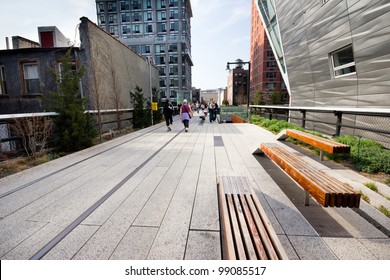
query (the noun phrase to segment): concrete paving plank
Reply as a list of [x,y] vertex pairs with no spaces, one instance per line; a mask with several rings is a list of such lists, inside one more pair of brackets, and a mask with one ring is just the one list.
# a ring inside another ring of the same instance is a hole
[[148,176],[125,201],[110,217],[99,229],[94,235],[83,247],[74,258],[77,259],[108,259],[111,255],[130,227],[139,213],[162,179],[166,174],[168,168],[159,167],[154,170],[153,176]]
[[182,177],[162,222],[147,259],[179,260],[183,260],[186,247],[191,215],[192,215],[194,197],[196,190],[199,171],[199,167],[187,167],[183,172],[187,175]]
[[222,257],[220,243],[220,233],[211,231],[190,231],[189,234],[187,247],[186,251],[185,260],[220,260]]
[[183,149],[179,154],[175,161],[171,165],[166,175],[163,179],[150,198],[135,221],[133,225],[142,226],[160,226],[161,223],[167,208],[170,202],[179,182],[184,175],[185,178],[186,174],[182,172],[184,172],[185,166],[188,161],[191,154],[191,150],[183,147]]
[[1,221],[0,222],[0,259],[3,259],[3,256],[19,245],[21,243],[32,235],[34,234],[47,224],[42,222],[22,221],[18,221],[13,223],[8,223],[6,224]]
[[389,238],[379,239],[371,238],[373,239],[359,239],[360,242],[378,259],[383,260],[390,260],[390,240]]
[[354,238],[322,238],[338,258],[338,259],[343,260],[373,260],[378,259],[358,240]]
[[148,227],[132,227],[128,231],[124,237],[120,242],[110,257],[110,260],[146,260],[154,239],[157,233],[158,228]]
[[78,251],[98,229],[98,226],[91,226],[79,225],[68,235],[60,242],[49,252],[41,259],[46,260],[69,260],[73,258],[73,257]]
[[292,235],[288,237],[298,256],[300,260],[336,260],[337,256],[332,252],[324,241],[321,237],[311,236],[294,236]]
[[206,230],[219,230],[219,214],[218,205],[217,188],[215,163],[214,150],[214,146],[205,146],[202,164],[199,175],[197,192],[196,194],[193,215],[191,221],[191,229]]

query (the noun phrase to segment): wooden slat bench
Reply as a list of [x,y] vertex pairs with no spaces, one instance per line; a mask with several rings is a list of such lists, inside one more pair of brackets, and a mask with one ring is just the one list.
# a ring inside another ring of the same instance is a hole
[[331,154],[350,153],[350,146],[340,143],[324,138],[310,134],[305,132],[292,129],[286,129],[281,132],[277,137],[278,140],[283,140],[289,137],[299,140],[310,145],[319,149],[320,153],[321,160],[323,160],[323,151],[327,152]]
[[236,115],[232,114],[231,117],[232,122],[235,123],[246,123],[246,120]]
[[272,226],[251,187],[246,177],[236,176],[221,176],[218,180],[218,193],[220,206],[221,226],[222,229],[223,259],[235,260],[256,259],[267,260],[288,259],[287,255],[284,250]]
[[340,181],[315,167],[311,165],[300,156],[290,152],[275,143],[262,143],[260,147],[261,151],[274,161],[278,165],[306,191],[305,205],[308,205],[308,195],[310,195],[320,204],[325,207],[343,207],[358,208],[360,204],[360,194],[354,191],[352,187],[347,184]]

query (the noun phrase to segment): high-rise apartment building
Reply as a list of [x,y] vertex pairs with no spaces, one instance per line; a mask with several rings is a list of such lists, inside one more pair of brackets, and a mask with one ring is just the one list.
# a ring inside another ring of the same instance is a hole
[[270,44],[262,22],[260,18],[259,10],[257,5],[256,0],[253,0],[251,10],[251,30],[250,53],[251,68],[250,79],[250,96],[253,101],[257,93],[261,92],[265,101],[270,98],[271,94],[275,92],[282,93],[287,97],[287,90],[275,59],[273,51]]
[[160,79],[159,86],[161,98],[168,97],[175,99],[181,96],[185,96],[191,92],[192,86],[192,73],[191,68],[193,65],[191,55],[191,22],[192,12],[190,0],[123,0],[119,1],[101,0],[96,0],[98,25],[112,35],[141,55],[152,60],[159,70],[160,74]]

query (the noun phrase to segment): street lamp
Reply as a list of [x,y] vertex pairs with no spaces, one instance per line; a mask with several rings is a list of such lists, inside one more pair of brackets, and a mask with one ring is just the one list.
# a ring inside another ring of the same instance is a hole
[[153,127],[153,95],[152,86],[151,69],[152,59],[149,57],[147,57],[146,60],[148,64],[149,74],[149,82],[150,98],[151,114],[151,124]]
[[237,65],[241,67],[241,69],[243,65],[248,64],[248,68],[247,83],[247,117],[249,122],[249,111],[250,93],[250,74],[251,70],[250,61],[245,62],[240,59],[237,59],[236,62],[227,62],[226,70],[230,70],[230,65]]

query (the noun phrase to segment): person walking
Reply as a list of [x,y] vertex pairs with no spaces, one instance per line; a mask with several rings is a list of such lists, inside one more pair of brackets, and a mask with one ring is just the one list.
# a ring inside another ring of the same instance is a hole
[[183,123],[185,128],[185,132],[188,132],[189,127],[189,123],[192,116],[192,110],[188,103],[186,99],[184,99],[183,102],[182,106],[180,108],[180,113],[181,119]]
[[173,123],[173,115],[174,109],[173,111],[173,106],[168,98],[166,101],[163,107],[163,114],[166,122],[167,130],[167,131],[171,131],[171,127],[170,127]]
[[215,104],[213,98],[211,98],[209,103],[208,106],[208,110],[210,123],[214,121],[215,120],[214,116],[215,112]]

